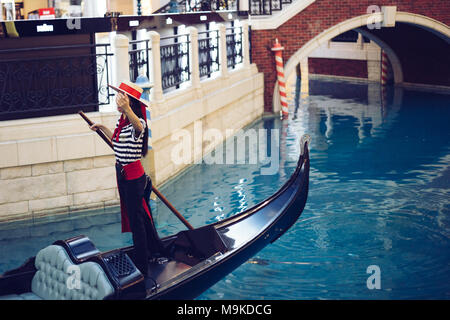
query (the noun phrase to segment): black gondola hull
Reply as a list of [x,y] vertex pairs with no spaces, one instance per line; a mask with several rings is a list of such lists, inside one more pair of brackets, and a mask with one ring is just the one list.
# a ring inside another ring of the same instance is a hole
[[[151,297],[151,299],[166,299],[170,300],[185,299],[194,299],[251,258],[269,244],[274,242],[281,236],[296,222],[303,211],[307,198],[309,186],[309,155],[307,150],[302,166],[297,168],[299,172],[296,172],[292,178],[296,178],[283,193],[289,196],[294,200],[287,203],[285,208],[278,207],[273,209],[278,210],[279,215],[264,232],[259,233],[254,239],[243,246],[233,254],[219,262],[199,273]],[[269,205],[277,205],[277,201],[272,201]],[[227,227],[218,227],[219,232]],[[255,218],[259,213],[255,213]]]
[[[87,237],[79,237],[54,243],[64,247],[75,264],[91,261],[98,263],[106,273],[110,281],[116,289],[115,295],[106,297],[110,299],[194,299],[252,257],[269,244],[275,241],[289,229],[297,220],[303,211],[307,200],[309,184],[309,154],[308,145],[305,141],[296,169],[288,181],[272,196],[253,207],[236,215],[208,226],[214,230],[226,246],[226,251],[220,251],[213,255],[194,264],[188,265],[172,258],[168,263],[153,267],[155,281],[158,285],[153,292],[145,297],[140,295],[138,287],[143,285],[142,276],[136,275],[136,268],[132,274],[120,279],[112,275],[111,267],[108,263],[108,258],[114,256],[133,256],[134,247],[119,248],[108,252],[100,253]],[[17,294],[29,290],[31,279],[36,271],[33,263],[27,263],[17,269],[7,272],[0,277],[0,295]],[[89,248],[88,252],[83,252],[76,256],[75,243],[82,247]],[[176,235],[161,239],[165,243],[169,243],[175,239]],[[14,283],[14,288],[10,286]]]

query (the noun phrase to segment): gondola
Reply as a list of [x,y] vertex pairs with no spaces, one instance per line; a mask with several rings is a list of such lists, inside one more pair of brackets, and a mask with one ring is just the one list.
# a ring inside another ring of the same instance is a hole
[[269,244],[274,242],[293,225],[301,214],[307,201],[309,181],[309,136],[303,135],[300,144],[301,150],[296,169],[290,178],[275,194],[251,208],[221,221],[194,229],[180,232],[162,239],[168,255],[154,258],[149,267],[149,272],[154,282],[153,289],[144,291],[144,280],[142,275],[133,263],[133,246],[121,248],[101,253],[87,237],[83,235],[65,240],[59,240],[40,251],[36,256],[29,259],[19,268],[5,272],[0,278],[0,299],[141,299],[194,299]]

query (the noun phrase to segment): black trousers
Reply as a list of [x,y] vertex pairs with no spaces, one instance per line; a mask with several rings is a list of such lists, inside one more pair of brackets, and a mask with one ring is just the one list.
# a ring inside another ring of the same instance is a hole
[[151,210],[149,204],[149,197],[151,190],[151,179],[145,174],[139,178],[132,180],[126,180],[122,174],[120,166],[116,166],[116,172],[120,197],[126,208],[131,230],[134,247],[134,255],[133,260],[136,266],[144,276],[147,276],[149,260],[151,257],[162,253],[163,250],[162,243],[158,235],[154,224],[143,207],[142,200],[145,199],[148,209],[151,215]]

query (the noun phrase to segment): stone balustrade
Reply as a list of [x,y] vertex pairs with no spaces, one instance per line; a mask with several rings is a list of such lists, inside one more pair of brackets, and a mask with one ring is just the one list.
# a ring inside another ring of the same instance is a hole
[[[115,160],[111,149],[93,132],[88,127],[78,114],[7,121],[0,122],[0,205],[0,222],[22,219],[33,219],[54,214],[69,215],[74,211],[113,207],[119,204],[114,165]],[[182,129],[193,132],[195,123],[202,125],[204,130],[214,128],[224,133],[228,129],[239,130],[261,116],[263,112],[263,76],[249,60],[247,23],[243,23],[244,43],[243,64],[232,70],[227,70],[225,41],[220,42],[220,70],[218,76],[200,81],[194,67],[190,85],[164,94],[161,85],[161,69],[159,55],[159,34],[154,31],[148,32],[152,47],[152,71],[151,110],[152,147],[144,161],[144,167],[156,185],[160,185],[190,165],[176,164],[171,160],[171,150],[178,143],[171,138],[173,133]],[[128,62],[128,39],[122,35],[117,35],[112,43],[114,51],[113,80],[118,82],[129,77]],[[119,115],[112,107],[110,111],[86,113],[95,122],[100,122],[113,129]],[[192,164],[216,146],[206,143],[192,151]],[[196,43],[191,41],[191,61],[198,61]],[[197,30],[191,26],[188,30],[193,41]],[[219,25],[220,38],[224,39],[225,27]]]

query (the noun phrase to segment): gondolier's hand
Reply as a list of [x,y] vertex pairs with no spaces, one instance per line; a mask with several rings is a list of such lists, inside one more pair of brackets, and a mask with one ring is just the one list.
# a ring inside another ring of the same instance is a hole
[[134,112],[130,105],[130,101],[128,96],[119,92],[117,95],[116,100],[118,108],[118,111],[125,115],[131,123],[135,131],[135,136],[139,136],[140,134],[144,129],[142,124],[139,119]]
[[128,113],[131,109],[129,100],[128,96],[119,92],[117,95],[116,100],[118,108],[118,111],[122,113],[128,114]]
[[101,128],[105,127],[101,124],[95,123],[93,125],[89,127],[91,130],[96,131],[99,129],[103,129]]
[[107,127],[104,125],[99,123],[95,123],[88,127],[93,131],[98,131],[100,128],[100,131],[104,133],[109,139],[112,139],[113,132]]

